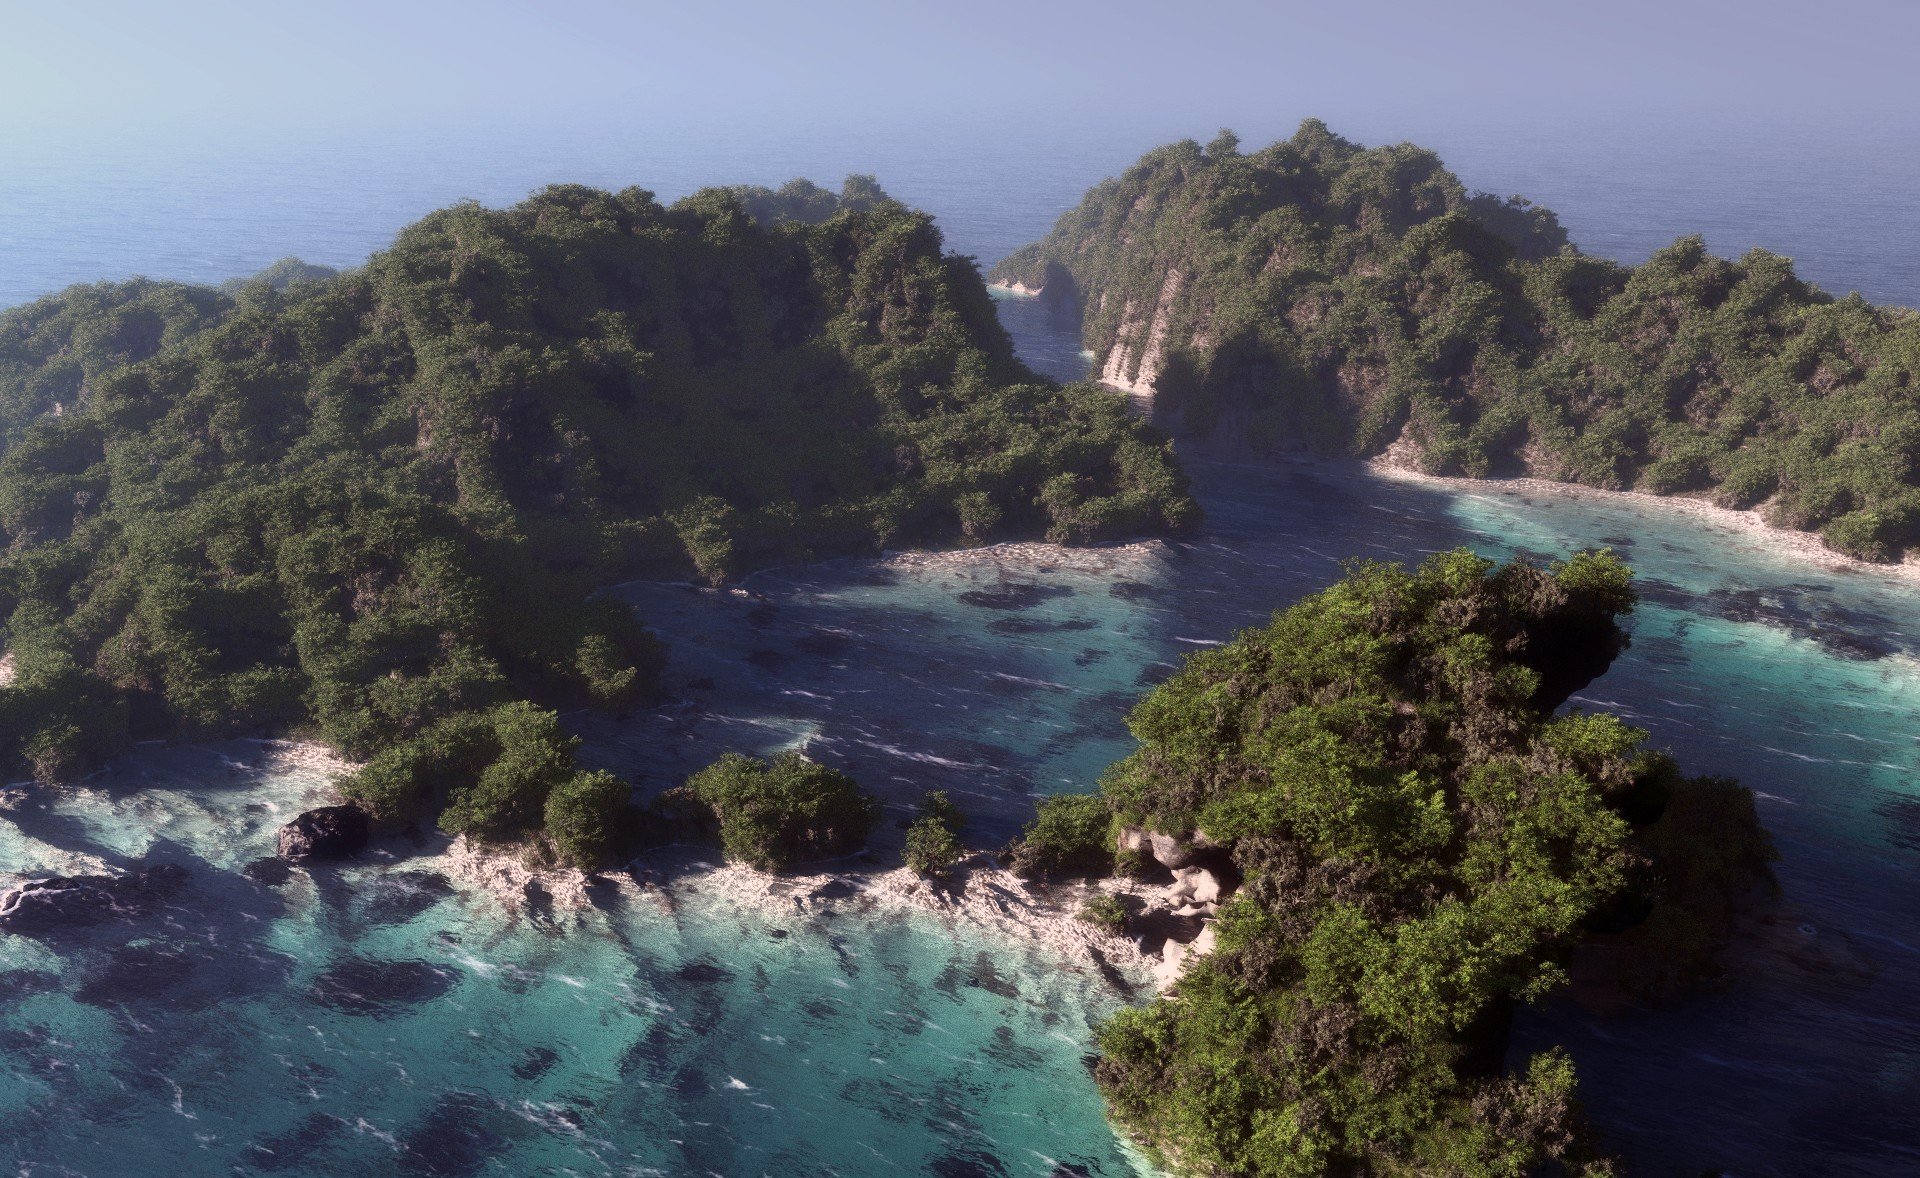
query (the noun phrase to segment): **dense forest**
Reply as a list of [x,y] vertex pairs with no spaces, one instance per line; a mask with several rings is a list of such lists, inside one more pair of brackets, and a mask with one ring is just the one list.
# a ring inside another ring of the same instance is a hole
[[363,267],[340,274],[290,261],[224,291],[145,281],[77,288],[0,315],[0,631],[15,680],[0,696],[0,756],[48,780],[69,779],[137,741],[276,731],[315,736],[371,764],[347,788],[384,818],[443,816],[447,828],[502,838],[557,823],[571,848],[596,846],[604,810],[625,800],[601,775],[577,773],[554,707],[625,708],[653,697],[661,651],[638,619],[594,590],[633,576],[692,575],[717,583],[755,565],[911,543],[964,544],[1025,535],[1072,543],[1188,527],[1196,514],[1166,443],[1095,386],[1060,389],[1016,361],[973,262],[946,252],[933,221],[856,177],[839,195],[800,181],[781,189],[710,189],[664,207],[645,191],[554,187],[504,211],[464,204],[428,215]]
[[1767,893],[1772,852],[1747,790],[1725,779],[1684,776],[1670,757],[1645,747],[1646,734],[1607,714],[1555,713],[1626,646],[1618,622],[1635,604],[1627,569],[1609,554],[1582,554],[1554,567],[1494,563],[1461,550],[1436,556],[1416,570],[1370,563],[1223,647],[1197,654],[1135,708],[1128,723],[1140,747],[1108,772],[1097,797],[1063,797],[1045,805],[1014,860],[1064,874],[1155,869],[1150,857],[1120,851],[1151,831],[1154,856],[1170,845],[1236,887],[1218,910],[1212,952],[1189,957],[1170,997],[1119,1013],[1102,1029],[1096,1074],[1120,1121],[1184,1172],[1257,1176],[1610,1174],[1614,1170],[1580,1113],[1572,1061],[1551,1049],[1505,1069],[1513,1012],[1562,986],[1582,944],[1604,937],[1616,969],[1601,982],[1641,999],[1669,996],[1710,978],[1743,896]]
[[1735,261],[1711,256],[1698,237],[1683,238],[1637,267],[1580,255],[1552,213],[1522,199],[1470,194],[1433,153],[1407,144],[1365,149],[1308,120],[1292,138],[1247,155],[1229,132],[1204,147],[1190,141],[1152,151],[1118,179],[1099,184],[1043,240],[1008,257],[992,274],[1084,316],[1084,336],[1110,384],[1152,393],[1157,417],[1180,433],[1266,454],[1290,450],[1402,459],[1429,473],[1487,478],[1523,474],[1604,488],[1707,495],[1728,508],[1762,508],[1778,526],[1818,532],[1833,549],[1869,560],[1896,560],[1920,541],[1920,312],[1827,295],[1796,277],[1789,260],[1758,249]]

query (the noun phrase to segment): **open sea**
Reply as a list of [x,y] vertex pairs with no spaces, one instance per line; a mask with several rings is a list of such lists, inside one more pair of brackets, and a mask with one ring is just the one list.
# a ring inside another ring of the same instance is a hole
[[[843,913],[779,921],[694,891],[676,906],[608,904],[579,923],[504,912],[415,862],[369,862],[271,889],[240,872],[326,784],[255,743],[138,751],[79,788],[0,793],[0,874],[168,861],[188,868],[187,887],[157,916],[49,942],[0,935],[0,1163],[22,1175],[287,1174],[1130,1175],[1150,1172],[1110,1131],[1083,1063],[1093,1023],[1125,999],[1089,972],[925,915]],[[1576,1056],[1590,1110],[1637,1175],[1887,1175],[1920,1173],[1920,586],[1880,572],[1833,572],[1768,551],[1749,535],[1639,502],[1424,487],[1331,467],[1192,465],[1207,527],[1191,540],[1104,567],[973,561],[896,565],[850,559],[756,574],[749,597],[661,583],[618,588],[670,643],[675,704],[620,722],[579,719],[588,757],[661,789],[721,751],[796,747],[849,768],[900,815],[923,788],[952,790],[984,844],[1017,831],[1037,794],[1086,788],[1127,746],[1125,710],[1180,659],[1330,582],[1349,557],[1410,559],[1464,544],[1499,557],[1611,545],[1643,581],[1631,649],[1574,704],[1624,713],[1693,771],[1736,775],[1753,788],[1780,850],[1781,921],[1726,988],[1675,1007],[1599,1014],[1562,1002],[1525,1014],[1515,1050],[1560,1041]],[[702,184],[876,172],[891,192],[937,213],[953,247],[990,261],[1037,235],[1089,185],[1170,134],[1163,129],[1037,127],[826,135],[537,134],[526,128],[456,128],[408,136],[75,145],[0,137],[0,306],[74,282],[138,274],[218,282],[287,256],[354,265],[409,220],[454,198],[511,201],[548,179],[647,186],[670,198]],[[1752,128],[1424,128],[1416,121],[1346,130],[1363,141],[1410,138],[1437,146],[1472,186],[1525,193],[1557,208],[1583,249],[1631,260],[1690,230],[1724,253],[1768,244],[1829,289],[1920,305],[1920,146],[1899,132]],[[1063,379],[1085,372],[1080,348],[1023,300],[1001,300],[1002,318],[1031,364]],[[1250,145],[1291,128],[1239,127]]]

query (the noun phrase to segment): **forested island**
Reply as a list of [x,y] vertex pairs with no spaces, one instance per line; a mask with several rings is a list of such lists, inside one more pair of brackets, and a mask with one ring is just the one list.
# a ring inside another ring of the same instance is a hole
[[430,820],[485,840],[550,832],[559,858],[591,859],[598,826],[626,791],[576,769],[553,708],[627,709],[657,696],[660,646],[625,606],[593,594],[625,578],[691,575],[716,584],[755,566],[908,544],[963,545],[1021,536],[1076,543],[1189,528],[1197,514],[1165,441],[1095,387],[1059,388],[1018,363],[972,261],[947,253],[932,221],[857,176],[838,194],[801,181],[779,189],[708,189],[668,207],[644,191],[554,187],[504,211],[465,203],[420,220],[365,266],[340,275],[291,262],[225,291],[146,281],[77,288],[0,315],[0,637],[13,681],[0,696],[0,759],[45,781],[69,780],[137,742],[277,732],[315,738],[368,765],[347,787],[380,820]]
[[1758,509],[1778,527],[1818,533],[1830,548],[1860,559],[1895,562],[1920,541],[1920,313],[1826,294],[1797,277],[1789,260],[1758,249],[1735,261],[1713,257],[1698,237],[1684,238],[1635,267],[1580,254],[1552,212],[1524,200],[1469,193],[1432,152],[1408,144],[1365,149],[1309,119],[1291,139],[1245,154],[1233,134],[1160,148],[1094,189],[1043,239],[1000,262],[990,278],[1049,300],[1060,314],[1078,317],[1108,385],[1150,395],[1157,420],[1189,439],[1260,456],[1295,451],[1404,461],[1429,474],[1489,478],[1525,475],[1605,489],[1708,497],[1723,508]]
[[1572,1060],[1549,1049],[1506,1071],[1513,1012],[1560,989],[1583,944],[1604,939],[1616,966],[1603,983],[1643,1000],[1675,996],[1720,974],[1716,958],[1745,902],[1770,888],[1772,849],[1747,790],[1721,777],[1687,777],[1639,731],[1608,714],[1558,711],[1626,646],[1619,623],[1635,605],[1627,568],[1608,553],[1583,553],[1549,569],[1453,551],[1414,569],[1370,563],[1224,647],[1198,654],[1135,707],[1128,724],[1140,747],[1106,774],[1100,793],[1049,800],[1012,859],[1030,874],[1171,876],[1172,911],[1131,911],[1110,903],[1087,917],[1132,931],[1185,923],[1169,996],[1119,1014],[1102,1028],[1096,1075],[1119,1121],[1179,1172],[1262,1176],[1615,1174],[1580,1108]]

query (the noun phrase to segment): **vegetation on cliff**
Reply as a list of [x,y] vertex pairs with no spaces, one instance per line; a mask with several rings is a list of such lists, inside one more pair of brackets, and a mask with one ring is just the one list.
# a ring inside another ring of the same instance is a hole
[[1555,711],[1623,648],[1618,622],[1634,605],[1627,569],[1608,554],[1582,554],[1548,570],[1520,562],[1500,567],[1465,551],[1436,556],[1417,570],[1371,563],[1229,644],[1194,656],[1129,717],[1140,747],[1108,772],[1100,799],[1117,825],[1199,842],[1229,856],[1242,885],[1218,910],[1215,951],[1190,958],[1175,997],[1121,1013],[1102,1029],[1097,1075],[1120,1121],[1187,1171],[1244,1175],[1403,1174],[1525,1175],[1551,1164],[1578,1173],[1610,1173],[1581,1120],[1572,1063],[1554,1050],[1504,1068],[1512,1012],[1560,987],[1582,941],[1601,934],[1644,956],[1652,986],[1709,977],[1738,895],[1768,881],[1771,850],[1747,791],[1723,779],[1687,777],[1615,716]]
[[1363,149],[1310,120],[1292,138],[1247,155],[1227,132],[1204,148],[1190,141],[1155,150],[1062,217],[1046,239],[1009,257],[993,274],[1084,310],[1084,335],[1112,383],[1153,387],[1157,414],[1178,430],[1268,452],[1296,449],[1371,457],[1396,444],[1427,473],[1484,477],[1517,474],[1661,494],[1703,493],[1727,508],[1764,507],[1777,525],[1818,532],[1834,549],[1866,559],[1893,560],[1920,541],[1920,313],[1831,297],[1796,277],[1789,260],[1757,249],[1734,262],[1709,255],[1699,237],[1683,238],[1635,268],[1578,254],[1551,212],[1523,201],[1469,194],[1433,153],[1408,145]]
[[622,709],[653,695],[660,650],[629,610],[592,592],[624,578],[691,572],[715,582],[756,564],[909,543],[967,543],[1025,534],[1074,543],[1186,526],[1195,512],[1165,443],[1098,391],[1053,387],[1017,363],[972,262],[945,252],[933,222],[856,177],[840,197],[813,187],[704,191],[666,208],[645,192],[554,187],[504,211],[464,203],[422,219],[364,267],[335,276],[290,262],[228,294],[157,282],[81,288],[0,316],[0,550],[0,637],[18,677],[0,696],[0,761],[25,762],[42,779],[70,778],[142,738],[200,739],[273,729],[313,735],[370,764],[350,788],[379,815],[427,817],[486,838],[557,825],[572,855],[594,846],[610,789],[578,775],[548,708]]

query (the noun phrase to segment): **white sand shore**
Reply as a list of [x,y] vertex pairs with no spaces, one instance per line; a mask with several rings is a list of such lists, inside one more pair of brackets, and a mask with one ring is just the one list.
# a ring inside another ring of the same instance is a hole
[[1086,547],[1073,547],[1037,542],[1013,541],[971,549],[915,550],[885,554],[878,562],[885,567],[902,570],[993,567],[1003,571],[1061,570],[1093,574],[1144,573],[1172,554],[1172,547],[1160,539]]
[[264,739],[257,742],[267,750],[269,771],[308,770],[336,777],[349,773],[360,767],[359,763],[348,760],[326,745],[306,740]]
[[1708,525],[1751,551],[1785,556],[1815,564],[1830,571],[1849,573],[1874,573],[1920,583],[1920,563],[1912,559],[1900,564],[1883,564],[1859,560],[1826,547],[1816,534],[1780,528],[1768,522],[1760,511],[1723,508],[1704,499],[1688,496],[1662,496],[1636,491],[1615,491],[1533,478],[1485,480],[1432,476],[1379,457],[1364,464],[1373,474],[1402,481],[1441,487],[1458,494],[1523,499],[1531,495],[1579,499],[1627,501],[1649,509],[1683,515]]
[[1040,288],[1031,288],[1020,282],[991,282],[987,284],[989,289],[1002,291],[1020,297],[1028,298],[1037,297],[1043,292]]

